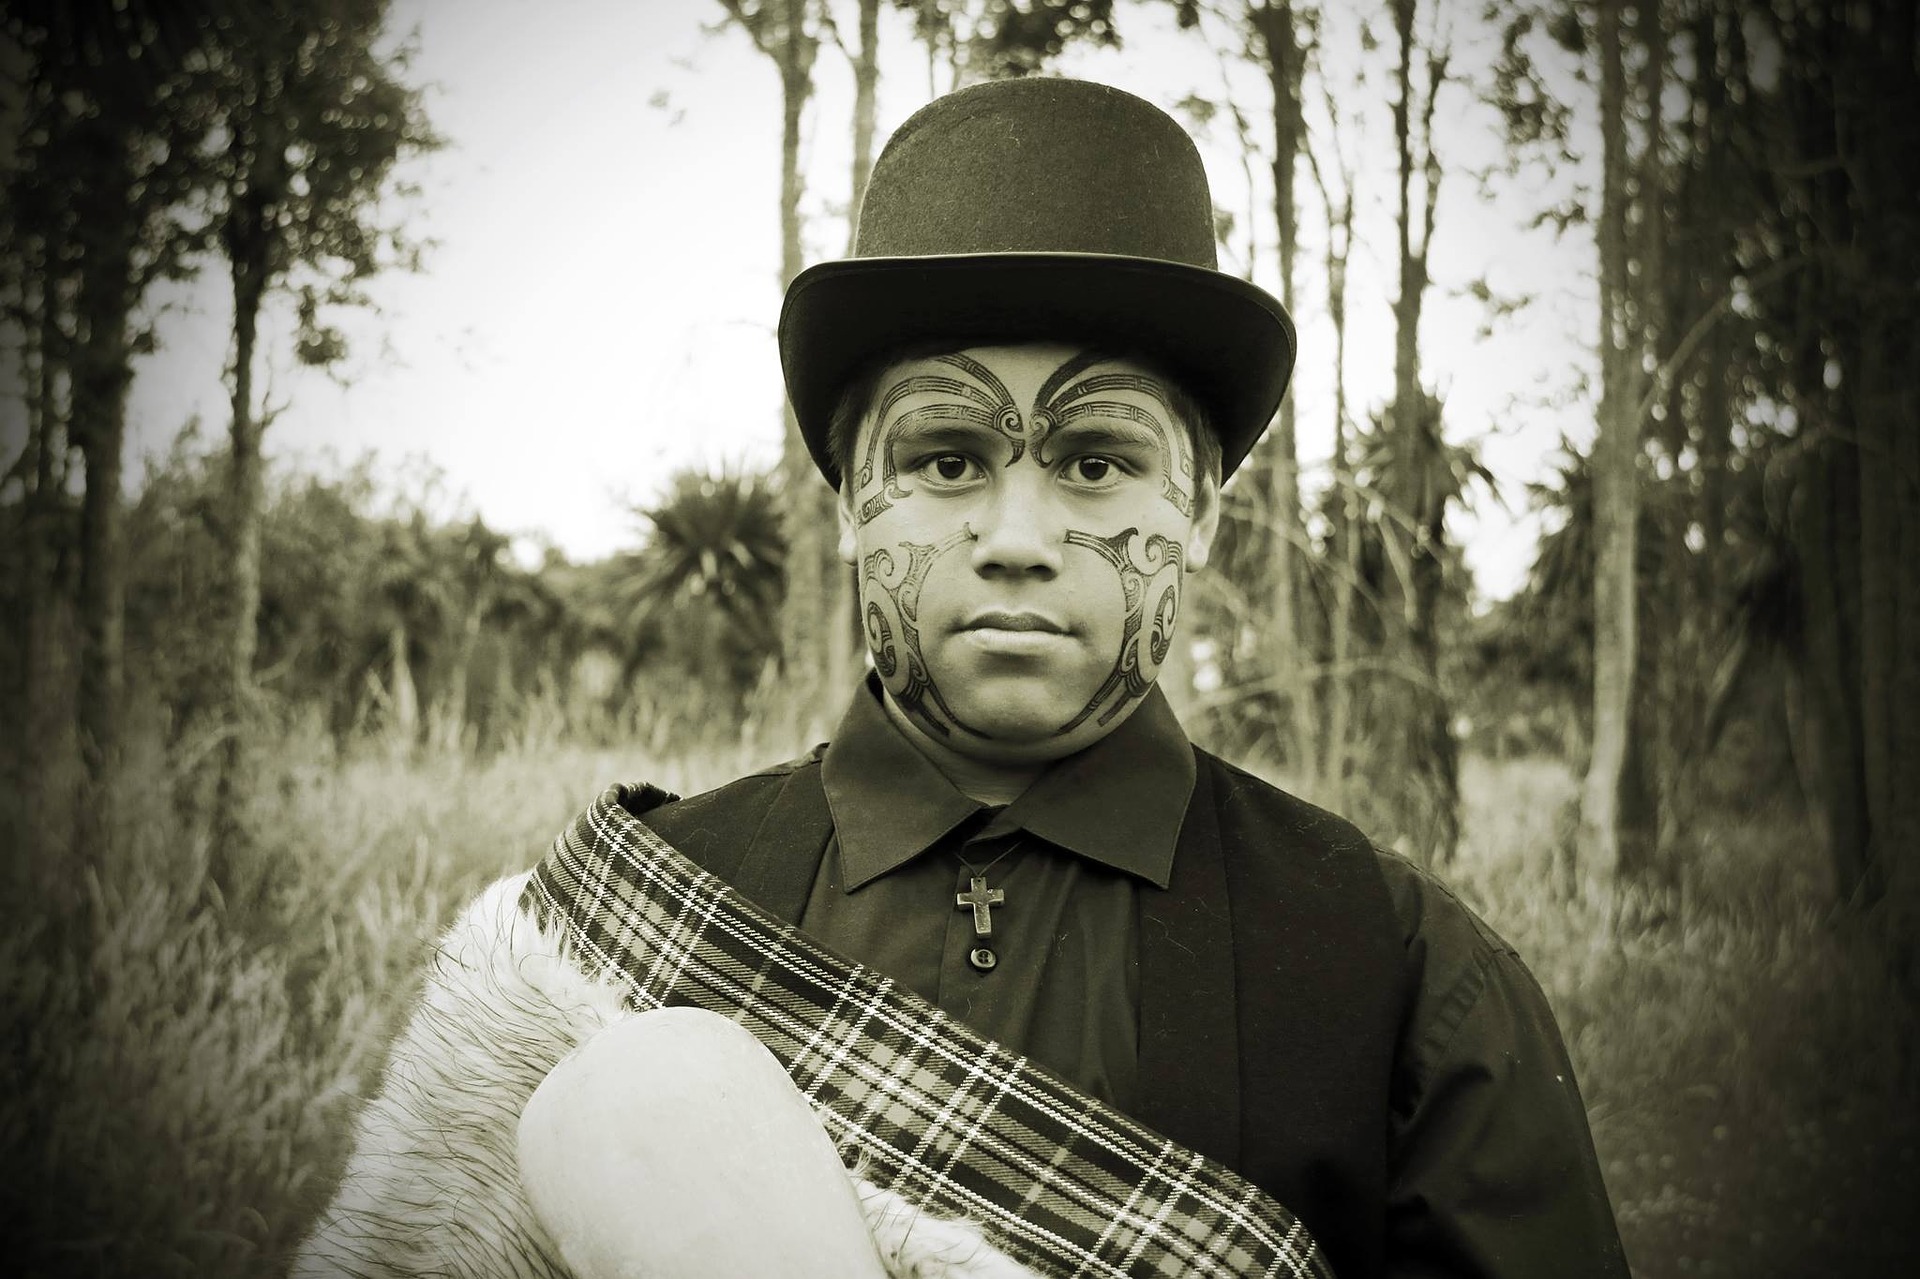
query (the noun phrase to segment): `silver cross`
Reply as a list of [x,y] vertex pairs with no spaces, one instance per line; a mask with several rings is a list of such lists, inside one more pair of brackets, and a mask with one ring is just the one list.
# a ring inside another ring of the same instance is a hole
[[1004,903],[1005,895],[1002,890],[988,888],[985,878],[977,876],[970,879],[971,888],[968,892],[956,894],[956,909],[972,909],[974,915],[973,924],[977,937],[991,936],[992,924],[990,907]]

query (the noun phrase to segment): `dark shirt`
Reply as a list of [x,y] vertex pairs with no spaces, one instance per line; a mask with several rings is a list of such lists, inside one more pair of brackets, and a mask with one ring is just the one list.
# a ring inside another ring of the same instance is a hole
[[[898,730],[869,688],[855,697],[822,761],[822,778],[835,829],[798,924],[826,946],[872,965],[993,1040],[1013,1046],[1123,1112],[1135,1107],[1138,1055],[1138,884],[1165,889],[1195,776],[1193,749],[1157,688],[1112,734],[1048,771],[1005,808],[986,808],[957,790]],[[976,873],[1006,901],[988,908],[989,936],[977,936],[973,911],[956,905]],[[992,954],[986,969],[969,958],[983,948]]]
[[[1126,1111],[1135,1100],[1138,1057],[1138,893],[1164,890],[1195,773],[1191,747],[1158,689],[1123,726],[1086,751],[1053,767],[1004,810],[985,808],[956,790],[887,718],[871,682],[856,697],[822,762],[822,781],[836,827],[798,923],[827,946],[896,978],[962,1020]],[[1402,936],[1411,991],[1392,1082],[1386,1260],[1389,1274],[1510,1277],[1542,1275],[1627,1275],[1573,1072],[1544,996],[1516,953],[1436,879],[1394,854],[1376,854]],[[1018,840],[1019,846],[984,877],[1008,899],[992,910],[992,938],[982,940],[954,899],[971,878],[960,857],[980,868]],[[966,957],[985,940],[999,961],[983,974]]]

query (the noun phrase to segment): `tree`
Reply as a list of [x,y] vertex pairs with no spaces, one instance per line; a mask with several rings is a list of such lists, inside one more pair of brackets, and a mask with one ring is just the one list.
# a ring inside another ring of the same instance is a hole
[[416,672],[416,657],[424,655],[423,638],[443,630],[458,607],[457,590],[443,557],[436,555],[435,538],[423,512],[416,510],[407,518],[390,520],[381,525],[377,572],[372,584],[375,617],[385,641],[383,662],[389,676],[380,698],[380,729],[394,755],[406,755],[421,743],[421,703]]
[[1344,812],[1352,717],[1355,614],[1359,591],[1358,489],[1352,461],[1353,441],[1345,380],[1347,328],[1347,272],[1355,218],[1355,171],[1341,144],[1340,114],[1331,91],[1322,85],[1330,133],[1327,144],[1338,183],[1339,199],[1311,146],[1307,154],[1328,231],[1325,252],[1329,316],[1335,332],[1332,479],[1328,503],[1330,565],[1326,574],[1333,595],[1328,612],[1327,672],[1320,685],[1325,689],[1325,729],[1315,773],[1319,777],[1327,805]]
[[880,0],[858,0],[857,47],[847,51],[855,82],[855,100],[853,110],[851,175],[848,212],[848,252],[852,252],[857,241],[860,208],[874,159],[877,90],[879,75],[879,22]]
[[[1634,113],[1627,78],[1624,0],[1599,0],[1596,9],[1602,163],[1601,205],[1596,230],[1600,267],[1599,347],[1601,384],[1593,454],[1594,572],[1594,676],[1593,743],[1581,798],[1580,859],[1590,888],[1602,892],[1646,861],[1644,825],[1622,826],[1623,792],[1631,780],[1639,632],[1636,580],[1641,442],[1642,361],[1655,323],[1647,305],[1646,282],[1654,261],[1634,262],[1634,224],[1647,228],[1643,250],[1658,244],[1660,120],[1656,45],[1646,52],[1654,101],[1639,103],[1648,112],[1637,186],[1629,128]],[[1657,4],[1651,2],[1640,11],[1642,36],[1659,27]]]
[[415,91],[399,82],[404,59],[381,53],[387,0],[334,0],[319,9],[279,0],[250,10],[250,20],[212,52],[219,109],[216,123],[227,139],[217,170],[219,240],[228,264],[235,307],[228,500],[223,522],[230,569],[226,598],[227,657],[221,701],[223,736],[213,820],[216,870],[237,836],[239,805],[248,788],[248,724],[257,641],[263,489],[261,441],[271,414],[255,405],[253,383],[260,313],[269,294],[299,278],[297,358],[308,364],[326,364],[343,353],[339,337],[320,323],[321,304],[354,300],[356,283],[392,262],[411,258],[397,232],[377,225],[375,203],[398,159],[433,144]]
[[[1222,634],[1209,661],[1224,688],[1205,704],[1215,713],[1217,744],[1230,751],[1258,752],[1291,769],[1302,791],[1324,799],[1314,655],[1318,638],[1309,590],[1312,553],[1302,509],[1295,398],[1289,395],[1223,495],[1223,531],[1215,553],[1220,572],[1202,587],[1201,600],[1214,599],[1225,608],[1214,624]],[[1299,312],[1296,288],[1300,222],[1296,189],[1297,162],[1309,144],[1300,102],[1318,48],[1320,17],[1317,8],[1270,0],[1231,5],[1172,0],[1177,26],[1204,39],[1220,66],[1221,87],[1217,97],[1191,94],[1178,105],[1201,136],[1218,119],[1232,122],[1250,200],[1245,219],[1217,208],[1217,238],[1227,248],[1239,222],[1246,228],[1241,273],[1255,280],[1262,224],[1275,232],[1279,298],[1292,314]],[[1271,91],[1264,126],[1242,106],[1229,67],[1234,59],[1257,69]],[[1258,194],[1255,164],[1265,169],[1272,184],[1268,197]]]
[[[1420,373],[1419,326],[1430,278],[1429,263],[1442,171],[1433,138],[1433,120],[1451,56],[1437,34],[1429,38],[1418,83],[1414,74],[1416,0],[1394,0],[1392,7],[1398,54],[1393,115],[1397,159],[1397,208],[1398,290],[1394,305],[1396,334],[1389,493],[1406,522],[1389,524],[1382,532],[1404,565],[1401,579],[1403,655],[1411,668],[1408,756],[1403,762],[1430,795],[1430,830],[1422,836],[1422,852],[1443,861],[1450,859],[1458,837],[1457,759],[1450,726],[1451,714],[1440,681],[1438,612],[1446,568],[1445,523],[1448,502],[1457,494],[1442,437],[1441,403],[1425,389]],[[1413,175],[1419,174],[1417,202]]]
[[[985,80],[1012,78],[1040,72],[1072,43],[1086,41],[1101,45],[1117,44],[1118,36],[1113,20],[1113,0],[894,0],[897,7],[915,14],[915,30],[928,52],[927,97]],[[944,59],[949,77],[944,89],[936,87],[936,68]]]
[[[124,550],[122,536],[122,457],[132,359],[152,338],[139,324],[138,309],[154,282],[181,274],[203,236],[188,214],[189,199],[207,178],[200,145],[208,116],[204,76],[210,27],[176,6],[145,4],[75,6],[29,0],[8,10],[7,31],[28,58],[21,148],[7,183],[8,239],[23,249],[18,262],[40,278],[32,294],[43,319],[41,358],[58,364],[66,387],[65,436],[83,458],[85,485],[79,520],[79,675],[76,720],[87,774],[96,784],[108,780],[117,755],[124,654]],[[95,848],[101,833],[90,826],[80,832],[79,847]],[[83,822],[97,807],[81,804]]]
[[[1257,524],[1265,530],[1261,592],[1270,603],[1260,629],[1264,637],[1260,659],[1282,689],[1287,725],[1281,756],[1311,771],[1316,762],[1312,689],[1303,674],[1302,656],[1310,650],[1302,616],[1304,525],[1302,521],[1295,400],[1290,396],[1282,401],[1275,424],[1257,448],[1248,480],[1253,486]],[[1280,298],[1290,312],[1297,310],[1295,278],[1299,230],[1298,203],[1295,188],[1297,162],[1306,142],[1301,100],[1315,15],[1299,15],[1287,0],[1265,0],[1247,7],[1247,26],[1254,59],[1265,69],[1271,90],[1273,130],[1272,174],[1274,223],[1277,228]]]
[[71,569],[75,515],[68,491],[69,448],[62,357],[63,328],[55,278],[44,257],[49,247],[44,236],[19,235],[0,212],[0,234],[12,239],[15,247],[4,282],[11,294],[6,313],[19,329],[26,432],[21,454],[14,462],[6,482],[18,481],[22,494],[6,540],[19,557],[10,564],[18,591],[6,613],[18,621],[17,686],[6,689],[11,718],[19,733],[20,847],[30,865],[53,866],[61,861],[49,837],[56,825],[64,831],[70,824],[56,817],[55,773],[70,750],[71,709],[57,655],[66,648],[74,594]]
[[[787,560],[788,584],[781,616],[781,652],[788,687],[844,687],[852,680],[853,660],[851,628],[838,622],[852,614],[851,585],[837,558],[835,495],[820,482],[790,406],[786,407],[781,481],[790,550]],[[720,0],[725,11],[777,69],[782,87],[781,252],[780,283],[783,291],[804,267],[800,206],[805,187],[800,158],[803,110],[813,91],[812,74],[819,46],[818,17],[811,0]]]
[[1809,742],[1819,747],[1815,800],[1841,900],[1877,921],[1908,989],[1920,988],[1915,922],[1920,919],[1920,792],[1909,781],[1920,766],[1920,732],[1905,709],[1920,699],[1920,444],[1913,429],[1920,402],[1909,373],[1920,350],[1920,305],[1911,283],[1920,276],[1920,151],[1906,125],[1920,98],[1911,63],[1917,15],[1899,0],[1799,0],[1768,11],[1757,28],[1778,46],[1780,71],[1773,85],[1757,84],[1747,103],[1773,147],[1755,162],[1770,195],[1749,251],[1757,261],[1805,261],[1788,290],[1753,291],[1758,323],[1779,360],[1780,394],[1795,411],[1802,448],[1797,452],[1788,527],[1799,579]]
[[441,557],[451,562],[451,578],[454,588],[454,621],[442,689],[429,716],[429,742],[449,752],[461,748],[469,718],[470,675],[485,621],[501,596],[508,574],[504,559],[509,540],[476,517],[441,535]]
[[[1730,716],[1762,714],[1784,718],[1811,817],[1833,864],[1836,897],[1883,921],[1914,918],[1911,898],[1896,889],[1918,815],[1886,768],[1911,770],[1919,741],[1885,708],[1917,690],[1911,616],[1914,479],[1910,390],[1884,375],[1917,341],[1915,145],[1891,120],[1916,101],[1910,55],[1915,19],[1907,6],[1796,0],[1756,11],[1728,0],[1704,0],[1683,9],[1637,2],[1513,8],[1507,47],[1536,25],[1598,75],[1602,156],[1596,239],[1602,274],[1601,397],[1593,470],[1594,747],[1583,804],[1589,879],[1644,886],[1669,874],[1709,758]],[[1559,142],[1565,110],[1538,93],[1542,80],[1508,73],[1510,121]],[[1911,974],[1915,956],[1903,944],[1894,953]],[[1778,679],[1746,679],[1766,662]]]

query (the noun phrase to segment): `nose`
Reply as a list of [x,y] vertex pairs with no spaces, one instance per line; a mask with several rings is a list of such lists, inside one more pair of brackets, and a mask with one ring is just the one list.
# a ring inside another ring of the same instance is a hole
[[1011,467],[976,509],[970,525],[975,537],[972,560],[975,571],[986,577],[1001,576],[1051,578],[1059,574],[1065,541],[1064,515],[1049,498],[1044,485],[1034,483],[1027,477],[1013,478]]

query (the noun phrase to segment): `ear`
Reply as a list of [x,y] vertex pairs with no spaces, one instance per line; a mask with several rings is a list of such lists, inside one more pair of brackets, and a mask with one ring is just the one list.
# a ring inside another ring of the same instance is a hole
[[851,483],[843,478],[839,490],[836,506],[839,530],[837,548],[838,558],[849,567],[856,567],[858,558],[853,493]]
[[1199,479],[1195,495],[1195,509],[1190,536],[1185,551],[1185,564],[1188,572],[1196,572],[1206,567],[1218,532],[1222,507],[1219,482],[1211,477]]

